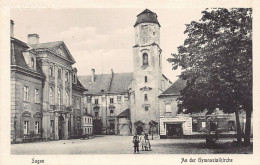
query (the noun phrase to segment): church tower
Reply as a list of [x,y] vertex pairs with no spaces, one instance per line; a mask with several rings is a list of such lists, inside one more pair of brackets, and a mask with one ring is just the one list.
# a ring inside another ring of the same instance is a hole
[[134,73],[133,71],[134,80],[132,86],[132,90],[131,94],[133,97],[131,104],[131,114],[132,130],[132,134],[144,132],[151,133],[156,134],[158,133],[159,115],[159,101],[158,97],[161,91],[159,90],[161,85],[162,69],[162,65],[161,61],[162,57],[161,53],[162,51],[160,47],[160,25],[157,19],[157,14],[147,9],[137,15],[137,19],[134,26],[135,30],[135,46],[133,46],[133,57]]

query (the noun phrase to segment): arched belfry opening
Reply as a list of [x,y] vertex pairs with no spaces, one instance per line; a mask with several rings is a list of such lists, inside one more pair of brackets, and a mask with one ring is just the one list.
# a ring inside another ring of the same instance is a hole
[[142,59],[143,57],[143,64],[144,66],[148,65],[148,54],[146,53],[144,53]]

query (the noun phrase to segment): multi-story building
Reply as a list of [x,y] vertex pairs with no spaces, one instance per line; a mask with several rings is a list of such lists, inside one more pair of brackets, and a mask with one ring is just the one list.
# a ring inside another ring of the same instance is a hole
[[39,35],[35,34],[28,34],[28,42],[25,43],[13,37],[13,21],[11,21],[11,103],[12,138],[23,138],[28,135],[33,136],[37,135],[45,139],[67,139],[77,131],[77,130],[82,129],[82,115],[84,114],[85,108],[82,101],[83,93],[86,89],[81,84],[77,78],[77,70],[71,67],[75,62],[64,42],[60,41],[44,43],[39,43]]
[[137,19],[134,25],[135,31],[135,43],[133,47],[133,59],[134,69],[132,73],[113,73],[113,69],[110,74],[95,74],[94,68],[92,71],[92,75],[84,76],[78,76],[84,86],[88,91],[84,92],[85,101],[88,106],[89,112],[94,116],[93,127],[94,134],[118,134],[122,135],[139,134],[142,132],[151,132],[158,133],[159,113],[160,113],[158,96],[167,88],[171,85],[171,81],[162,74],[162,51],[160,47],[160,25],[158,21],[156,13],[155,13],[147,9],[137,15]]
[[[227,114],[217,108],[212,114],[208,114],[206,110],[199,113],[186,114],[179,111],[177,106],[178,102],[177,98],[180,97],[180,91],[185,88],[186,84],[186,80],[179,79],[172,84],[169,88],[159,95],[160,103],[160,138],[169,138],[178,136],[193,135],[200,135],[207,134],[213,131],[213,132],[218,131],[218,133],[229,135],[236,134],[237,127],[236,122],[235,113]],[[245,112],[241,110],[239,113],[239,119],[242,132],[245,132],[245,125],[246,119]]]

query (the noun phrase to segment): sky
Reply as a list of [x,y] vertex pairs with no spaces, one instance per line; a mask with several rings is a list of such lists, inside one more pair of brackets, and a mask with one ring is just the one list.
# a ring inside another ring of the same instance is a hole
[[[11,18],[14,22],[14,37],[27,43],[27,34],[36,33],[40,36],[40,43],[55,41],[64,41],[66,45],[76,62],[73,66],[77,68],[79,75],[90,75],[92,68],[96,70],[96,74],[110,73],[112,68],[115,73],[128,72],[133,72],[133,59],[134,33],[134,24],[136,20],[136,16],[144,10],[139,8],[135,9],[117,8],[113,9],[109,8],[88,8],[80,9],[11,9]],[[177,80],[181,70],[172,70],[172,65],[166,61],[170,58],[172,53],[177,53],[177,47],[183,44],[186,37],[184,33],[187,24],[192,21],[201,19],[201,12],[205,8],[178,8],[166,9],[150,8],[151,11],[157,13],[158,19],[161,26],[160,33],[160,46],[162,50],[162,59],[163,73],[173,82]]]

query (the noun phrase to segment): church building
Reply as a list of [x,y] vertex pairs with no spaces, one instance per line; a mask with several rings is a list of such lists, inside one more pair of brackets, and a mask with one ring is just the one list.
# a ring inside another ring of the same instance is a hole
[[84,100],[87,105],[88,112],[93,115],[93,131],[97,134],[112,134],[125,135],[140,134],[143,132],[158,134],[159,128],[159,118],[160,114],[159,101],[158,97],[165,89],[169,87],[172,83],[166,76],[162,74],[162,51],[160,47],[160,28],[161,26],[157,18],[157,14],[147,9],[137,15],[137,19],[134,25],[135,31],[135,42],[133,48],[133,72],[129,73],[114,73],[112,69],[110,74],[96,74],[94,68],[92,71],[92,75],[84,76],[79,76],[79,79],[87,90],[84,94]]

